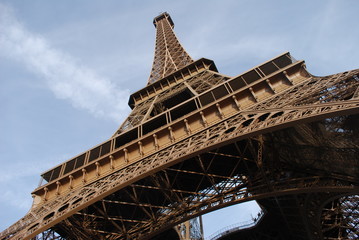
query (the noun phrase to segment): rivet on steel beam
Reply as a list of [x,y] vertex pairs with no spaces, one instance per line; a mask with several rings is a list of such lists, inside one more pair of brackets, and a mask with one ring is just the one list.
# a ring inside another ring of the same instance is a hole
[[170,135],[170,139],[172,142],[175,141],[174,132],[173,134],[172,127],[168,127],[168,128]]
[[288,71],[283,71],[284,76],[288,79],[287,80],[293,84],[294,84],[293,81],[289,76],[287,72]]
[[139,152],[142,157],[144,155],[143,146],[141,141],[138,142],[139,148]]
[[223,112],[218,102],[216,105],[216,106],[218,110],[218,112],[221,118],[225,117],[224,116]]
[[271,80],[267,79],[265,80],[268,85],[273,92],[276,93],[276,91],[270,82],[270,81]]
[[126,163],[130,162],[129,161],[128,155],[128,151],[125,147],[125,149],[123,149],[124,153],[124,158]]
[[159,148],[159,146],[157,136],[156,134],[153,134],[155,149],[158,150]]
[[72,189],[73,187],[73,179],[74,179],[73,175],[69,175],[69,189]]
[[47,196],[49,189],[46,187],[45,186],[44,191],[45,191],[43,201],[47,201]]
[[100,163],[98,162],[95,163],[96,167],[96,176],[99,177],[100,175]]
[[109,156],[110,162],[110,169],[113,170],[114,168],[114,159],[113,155],[111,155]]
[[60,195],[60,189],[61,183],[58,181],[56,181],[57,188],[56,191],[56,195]]
[[239,103],[235,95],[232,96],[232,97],[238,110],[242,109],[241,108]]
[[190,135],[191,133],[191,129],[187,119],[184,119],[185,126],[187,134]]
[[85,185],[86,181],[86,169],[83,168],[82,171],[82,181]]
[[255,93],[254,92],[253,88],[251,86],[249,89],[252,95],[257,102],[258,100],[258,99]]
[[209,125],[208,124],[203,112],[201,111],[200,113],[204,127],[205,126]]

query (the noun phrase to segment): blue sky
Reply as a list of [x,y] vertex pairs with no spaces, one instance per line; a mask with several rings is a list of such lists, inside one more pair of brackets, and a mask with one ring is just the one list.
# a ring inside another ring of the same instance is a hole
[[[113,134],[129,112],[127,102],[129,94],[145,86],[150,72],[154,52],[155,30],[151,20],[162,11],[169,11],[174,21],[176,34],[187,51],[195,60],[204,57],[214,60],[221,73],[234,76],[286,51],[290,51],[295,58],[306,60],[308,70],[315,75],[326,75],[359,67],[359,36],[357,14],[359,7],[359,1],[351,0],[257,1],[242,0],[222,1],[205,0],[199,1],[131,1],[99,0],[57,1],[35,0],[29,1],[11,0],[0,0],[0,108],[1,112],[0,129],[0,232],[28,212],[32,201],[30,193],[38,184],[42,172],[106,140]],[[231,210],[223,211],[213,217],[207,217],[205,221],[210,228],[206,235],[226,225],[221,222],[242,222],[249,214],[254,205],[247,205]]]

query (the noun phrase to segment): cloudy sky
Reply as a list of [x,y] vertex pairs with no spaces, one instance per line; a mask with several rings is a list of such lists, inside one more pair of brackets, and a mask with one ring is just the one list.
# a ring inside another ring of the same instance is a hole
[[[359,67],[359,37],[357,13],[359,8],[359,0],[310,0],[298,1],[278,0],[268,1],[250,0],[155,1],[77,0],[50,1],[42,0],[23,1],[17,0],[0,0],[0,169],[0,232],[24,215],[29,210],[32,201],[30,193],[38,184],[42,172],[106,140],[113,134],[129,112],[127,105],[129,94],[145,86],[150,72],[154,52],[155,30],[151,20],[163,11],[169,12],[175,23],[175,32],[188,53],[195,59],[205,57],[214,60],[220,72],[234,76],[286,51],[290,51],[295,58],[306,60],[309,71],[316,75],[326,75]],[[249,209],[254,209],[253,205],[236,208],[236,215],[233,210],[224,211],[214,217],[206,217],[205,222],[209,227],[206,236],[223,226],[217,222],[233,223],[243,221],[250,215]]]

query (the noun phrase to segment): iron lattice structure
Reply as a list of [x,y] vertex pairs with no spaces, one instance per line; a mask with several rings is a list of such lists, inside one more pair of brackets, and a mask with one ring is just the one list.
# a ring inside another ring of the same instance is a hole
[[154,59],[152,68],[148,83],[149,84],[153,83],[178,70],[193,62],[192,58],[189,55],[182,46],[176,37],[173,31],[174,24],[171,18],[168,13],[164,13],[159,16],[155,18],[153,22],[156,28],[156,42]]
[[156,49],[153,67],[148,85],[130,96],[129,104],[133,111],[110,139],[42,174],[45,183],[33,191],[34,203],[28,214],[0,234],[1,239],[185,239],[184,235],[193,239],[202,239],[201,231],[184,229],[185,222],[205,213],[228,206],[256,199],[265,214],[257,224],[250,228],[219,235],[221,239],[291,239],[357,239],[359,218],[359,140],[358,136],[359,116],[359,69],[322,77],[314,76],[306,70],[304,62],[295,60],[289,53],[285,53],[232,78],[219,73],[213,61],[203,58],[193,62],[173,34],[173,23],[168,14],[164,13],[154,19],[157,30]]

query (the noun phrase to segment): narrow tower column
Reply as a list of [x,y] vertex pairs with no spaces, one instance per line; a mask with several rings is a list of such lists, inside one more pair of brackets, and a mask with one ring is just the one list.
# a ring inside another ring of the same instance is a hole
[[155,52],[153,64],[150,76],[148,82],[150,84],[172,73],[193,62],[192,58],[188,54],[178,40],[173,30],[174,24],[169,14],[165,12],[155,18],[153,22],[156,28],[156,39]]

